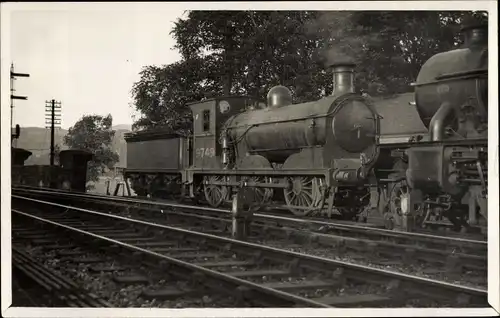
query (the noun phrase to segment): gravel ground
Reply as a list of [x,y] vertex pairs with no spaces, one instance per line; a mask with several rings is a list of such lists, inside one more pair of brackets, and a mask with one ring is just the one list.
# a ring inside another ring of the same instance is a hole
[[330,259],[336,260],[368,266],[385,270],[398,272],[426,278],[440,280],[450,283],[473,287],[476,288],[486,288],[487,280],[481,277],[485,274],[473,271],[469,271],[461,275],[450,275],[445,272],[428,273],[429,269],[429,265],[415,263],[410,266],[399,264],[378,264],[368,257],[362,257],[360,256],[353,258],[352,254],[340,255],[335,250],[326,248],[309,247],[305,246],[301,247],[290,247],[286,242],[280,241],[269,241],[255,240],[251,242],[264,245],[306,254],[318,256]]
[[[205,295],[201,297],[190,298],[186,297],[181,300],[165,301],[149,300],[141,298],[141,293],[146,289],[146,285],[133,285],[122,287],[117,285],[112,279],[114,275],[124,275],[122,271],[113,272],[89,273],[89,267],[97,264],[76,264],[69,261],[64,261],[65,257],[57,257],[54,251],[47,253],[38,247],[29,247],[30,253],[44,260],[44,263],[86,287],[95,294],[102,297],[117,307],[157,307],[172,308],[195,307],[234,307],[234,299],[230,299],[226,296],[218,298],[210,295]],[[331,248],[302,245],[278,240],[268,240],[258,239],[251,242],[301,253],[368,266],[376,268],[445,281],[451,283],[480,288],[486,288],[486,281],[479,278],[485,274],[471,271],[458,276],[454,276],[440,271],[429,272],[432,267],[428,264],[414,264],[410,266],[399,264],[379,264],[369,257],[351,252],[341,254]],[[320,290],[303,290],[298,292],[299,295],[316,297],[364,294],[381,294],[390,292],[383,287],[366,285],[346,284],[339,288]],[[276,278],[264,277],[251,278],[257,283],[282,281],[287,283],[294,282],[300,284],[305,278],[290,277]],[[438,305],[427,301],[413,300],[405,307],[425,307]],[[192,262],[214,261],[213,257],[197,257],[188,260]],[[147,288],[161,288],[169,285],[164,280],[149,286]],[[226,271],[240,271],[249,270],[249,267],[234,267],[230,269],[225,267],[220,269]],[[108,258],[107,264],[99,263],[99,265],[124,265]],[[156,219],[154,221],[145,217],[139,217],[152,222],[162,223],[168,225],[168,221]],[[240,259],[237,255],[225,255],[223,258]],[[202,224],[202,230],[211,227],[210,223]],[[212,250],[205,250],[191,253],[195,255],[199,253],[210,252]],[[88,256],[94,256],[106,257],[96,253],[89,253]],[[134,217],[135,213],[127,213],[129,217]],[[178,247],[194,247],[182,245]]]
[[[479,288],[487,288],[487,276],[482,272],[469,270],[459,275],[447,273],[444,269],[437,269],[428,263],[422,262],[416,262],[409,266],[402,264],[391,264],[391,261],[378,263],[370,257],[367,257],[359,253],[349,252],[341,254],[332,249],[325,247],[312,247],[304,245],[298,248],[295,243],[289,243],[281,241],[258,239],[250,241],[252,242],[268,246],[290,250],[296,252],[318,256],[326,258],[348,262],[401,273],[432,279],[441,280],[450,283]],[[159,224],[169,225],[169,222],[156,217],[154,221],[145,217],[138,217],[133,213],[128,212],[129,217],[145,220],[152,222],[156,222]],[[211,224],[205,224],[206,229],[211,229]],[[221,236],[228,237],[229,235],[222,234]]]
[[[145,274],[149,272],[146,268],[136,269],[129,269],[107,272],[92,272],[89,267],[96,266],[126,268],[128,264],[115,260],[100,253],[90,252],[74,257],[102,257],[105,261],[97,263],[86,264],[82,263],[76,263],[68,260],[74,256],[58,256],[58,252],[76,251],[78,248],[57,251],[53,250],[48,251],[39,246],[32,246],[28,244],[24,246],[26,252],[45,266],[66,277],[83,287],[88,291],[109,302],[116,307],[180,308],[213,307],[234,307],[235,303],[234,298],[224,295],[214,295],[208,294],[201,296],[189,297],[185,297],[181,299],[170,300],[144,299],[141,294],[145,289],[162,289],[173,285],[165,280],[161,280],[150,285],[139,284],[133,285],[125,285],[121,286],[113,280],[113,276],[120,276],[128,274]],[[187,282],[177,281],[174,285],[176,286],[187,285]]]

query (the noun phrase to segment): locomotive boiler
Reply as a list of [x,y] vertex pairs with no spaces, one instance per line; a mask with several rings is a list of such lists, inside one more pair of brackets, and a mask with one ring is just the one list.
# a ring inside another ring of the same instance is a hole
[[389,147],[397,159],[388,189],[385,215],[388,227],[398,227],[408,231],[415,227],[442,221],[447,218],[458,228],[477,224],[480,216],[487,219],[487,179],[488,87],[488,43],[487,26],[468,26],[462,30],[466,40],[461,48],[437,54],[424,63],[415,83],[415,107],[428,132],[423,138],[404,144],[396,144]]
[[[278,86],[270,90],[267,108],[243,113],[235,116],[227,122],[229,135],[232,140],[240,140],[241,153],[247,152],[260,155],[272,162],[283,163],[292,155],[304,149],[317,147],[332,146],[324,149],[322,161],[325,161],[325,166],[330,166],[336,158],[352,158],[358,160],[362,153],[368,158],[373,158],[377,126],[376,115],[371,107],[361,96],[354,94],[353,75],[353,65],[347,64],[334,66],[335,81],[336,85],[332,95],[317,101],[299,104],[291,104],[291,92],[286,87]],[[311,155],[318,154],[312,150]]]

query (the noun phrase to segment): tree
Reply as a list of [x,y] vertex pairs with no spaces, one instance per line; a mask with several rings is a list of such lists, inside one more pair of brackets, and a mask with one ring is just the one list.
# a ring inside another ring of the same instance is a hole
[[410,83],[414,82],[422,66],[429,58],[437,53],[451,50],[461,44],[460,27],[472,21],[478,21],[487,22],[487,16],[484,12],[462,11],[373,11],[333,12],[327,11],[321,13],[318,19],[311,24],[310,28],[319,34],[322,40],[323,54],[327,61],[331,61],[348,58],[357,63],[356,86],[372,95],[387,95],[411,91]]
[[296,102],[318,98],[324,94],[324,86],[331,86],[331,76],[319,67],[314,57],[316,42],[314,36],[305,32],[303,23],[316,13],[302,12],[263,12],[259,11],[223,12],[194,11],[184,20],[178,20],[172,32],[177,41],[177,46],[183,57],[182,61],[169,65],[144,67],[139,81],[133,85],[132,92],[135,107],[144,116],[134,123],[134,128],[149,128],[161,126],[177,131],[189,131],[191,123],[191,114],[185,103],[230,93],[250,95],[263,99],[272,86],[280,84],[288,86],[296,93]]
[[71,149],[87,150],[94,154],[94,159],[88,163],[87,181],[97,181],[99,176],[104,172],[105,168],[111,169],[119,159],[118,154],[112,150],[112,140],[116,131],[111,129],[112,125],[112,116],[109,114],[105,117],[98,115],[85,115],[70,128],[67,134],[64,138],[64,143]]
[[322,85],[314,85],[318,80],[323,85],[326,73],[319,71],[315,55],[318,39],[317,34],[306,32],[306,23],[317,18],[318,12],[300,11],[191,11],[185,20],[179,19],[171,32],[176,40],[178,48],[184,59],[203,58],[210,58],[211,63],[206,64],[204,73],[210,93],[227,94],[246,94],[264,98],[271,87],[279,84],[288,86],[298,91],[296,96],[299,102],[306,96],[312,98],[321,96]]
[[392,11],[356,12],[340,11],[191,11],[185,19],[179,19],[171,32],[177,42],[176,47],[184,58],[179,62],[169,65],[143,67],[140,80],[133,86],[134,105],[144,116],[135,123],[136,128],[165,126],[173,130],[190,131],[191,113],[184,103],[227,94],[244,94],[264,99],[271,86],[280,84],[289,87],[293,91],[295,103],[315,100],[331,93],[333,87],[330,64],[334,62],[349,60],[357,63],[356,84],[357,91],[363,90],[372,95],[386,95],[412,91],[410,84],[414,81],[422,65],[430,56],[457,46],[460,42],[458,35],[459,26],[470,18],[488,19],[482,12]]
[[203,73],[204,65],[209,62],[208,59],[192,59],[160,67],[154,66],[148,66],[144,67],[140,74],[142,79],[133,85],[132,91],[135,107],[144,115],[132,125],[134,129],[143,128],[151,128],[160,126],[169,128],[173,131],[188,133],[190,128],[191,116],[189,109],[186,105],[187,102],[199,100],[208,94],[207,90],[203,93],[202,81],[206,77]]

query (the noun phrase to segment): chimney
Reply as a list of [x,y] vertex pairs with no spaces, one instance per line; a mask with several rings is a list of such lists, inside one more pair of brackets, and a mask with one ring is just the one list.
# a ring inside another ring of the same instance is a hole
[[462,27],[461,31],[464,35],[464,43],[465,47],[480,46],[488,46],[488,24],[472,24]]
[[350,62],[341,62],[339,63],[334,63],[330,66],[333,71],[333,90],[332,95],[335,94],[354,93],[354,69],[357,64]]

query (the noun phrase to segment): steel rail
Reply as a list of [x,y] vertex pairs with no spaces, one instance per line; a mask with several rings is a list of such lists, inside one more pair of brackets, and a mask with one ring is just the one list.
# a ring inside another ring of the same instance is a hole
[[[159,253],[154,252],[144,248],[139,247],[100,235],[96,234],[63,224],[39,217],[12,208],[12,212],[45,223],[66,229],[81,234],[113,244],[124,247],[128,249],[161,259],[170,263],[187,268],[195,272],[200,272],[214,278],[233,283],[236,288],[240,286],[245,286],[273,297],[278,297],[296,304],[301,304],[316,307],[330,308],[332,307],[306,298],[305,298],[270,288],[245,280],[225,274],[170,257]],[[88,211],[80,211],[83,212],[90,212]]]
[[43,288],[48,292],[52,294],[60,301],[72,307],[111,307],[110,304],[88,293],[74,282],[40,264],[23,252],[14,247],[12,248],[12,257],[13,267],[24,273],[28,278]]
[[[375,256],[380,254],[387,258],[390,252],[391,258],[410,260],[421,261],[428,263],[440,263],[453,271],[460,269],[464,267],[479,270],[486,267],[486,252],[479,247],[468,246],[467,251],[456,251],[463,248],[459,246],[452,246],[453,250],[448,251],[440,246],[426,246],[419,244],[425,242],[409,242],[404,238],[396,236],[393,243],[384,236],[371,238],[374,234],[342,229],[336,229],[338,233],[324,233],[320,230],[312,229],[295,228],[294,224],[290,226],[283,224],[267,224],[267,220],[256,219],[251,228],[262,234],[264,238],[273,237],[285,237],[294,236],[297,240],[307,242],[312,244],[319,243],[324,246],[330,246],[335,249],[340,249],[339,253],[348,249],[371,254]],[[208,215],[175,210],[164,212],[159,207],[137,206],[129,202],[125,203],[116,202],[112,199],[106,200],[91,198],[86,198],[78,200],[77,204],[89,202],[96,205],[110,206],[136,210],[143,217],[141,212],[146,211],[157,212],[161,210],[162,214],[152,215],[148,221],[156,222],[157,217],[164,216],[171,220],[178,226],[182,228],[187,219],[210,222],[218,227],[224,222],[226,228],[233,221],[226,215],[219,217],[215,215]],[[102,207],[87,208],[102,211]],[[436,245],[442,242],[431,241],[431,245]],[[163,219],[160,219],[163,224]]]
[[[324,269],[325,268],[340,267],[352,272],[355,272],[362,277],[367,274],[382,277],[388,282],[392,280],[397,280],[401,282],[406,283],[419,290],[426,290],[437,296],[444,296],[443,293],[452,293],[456,296],[464,294],[479,299],[482,301],[487,299],[487,290],[448,283],[440,281],[396,272],[330,259],[276,248],[222,237],[206,233],[201,233],[169,226],[139,220],[135,220],[124,217],[109,214],[76,207],[14,195],[13,197],[23,200],[86,213],[90,215],[102,216],[112,219],[125,221],[131,224],[136,224],[158,229],[168,230],[168,231],[190,235],[209,240],[220,242],[234,246],[260,251],[281,259],[306,261],[314,268]],[[194,269],[198,269],[196,266],[186,263]],[[166,257],[158,253],[159,257]],[[139,249],[139,250],[148,252],[147,250]],[[204,268],[200,270],[207,271]]]
[[[361,226],[335,223],[336,222],[310,220],[274,215],[255,213],[253,215],[262,219],[300,223],[307,225],[330,226],[333,228],[342,229],[361,230],[367,233],[379,234],[399,238],[409,239],[413,238],[417,239],[446,241],[450,244],[474,244],[487,248],[487,241],[475,240],[464,238],[449,237],[429,234],[409,232],[400,233],[391,230],[375,228],[370,228],[365,226]],[[162,201],[154,201],[139,199],[111,197],[110,196],[95,194],[83,194],[60,190],[52,190],[35,188],[23,189],[13,188],[13,190],[18,190],[44,194],[56,193],[71,197],[75,197],[95,199],[111,200],[117,202],[122,202],[153,205],[154,206],[195,210],[219,213],[231,215],[231,210],[208,207],[187,205],[178,203],[173,203]]]

